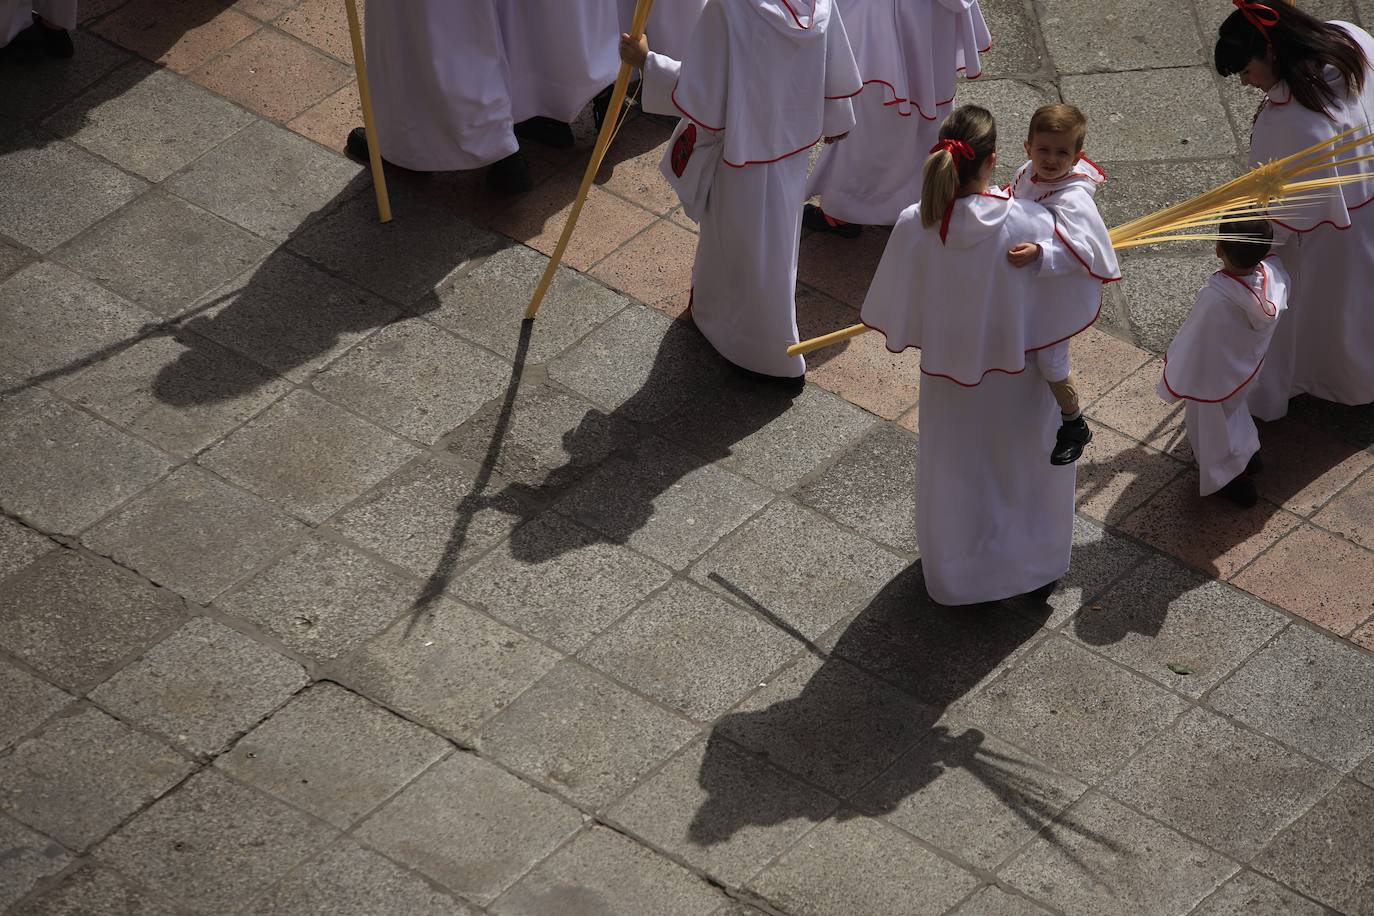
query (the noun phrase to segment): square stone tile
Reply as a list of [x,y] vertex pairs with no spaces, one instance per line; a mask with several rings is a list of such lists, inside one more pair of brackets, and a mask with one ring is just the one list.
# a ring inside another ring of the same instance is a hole
[[429,604],[422,613],[408,615],[334,667],[337,680],[365,696],[460,743],[471,745],[482,723],[500,711],[552,669],[559,659],[558,654],[477,612],[441,598]]
[[0,760],[0,805],[12,816],[53,837],[71,849],[80,850],[101,839],[125,819],[172,788],[195,768],[193,762],[165,745],[124,725],[97,709],[85,708],[72,717],[62,717],[49,724],[41,733],[16,745],[12,753]]
[[565,651],[575,652],[672,577],[670,571],[557,515],[546,514],[517,529],[507,543],[494,550],[457,579],[448,591],[455,597],[480,607],[494,616]]
[[869,600],[907,565],[905,560],[789,501],[779,499],[700,560],[692,569],[692,578],[723,595],[736,595],[740,591],[812,640]]
[[[1029,75],[1043,70],[1047,65],[1039,25],[1027,6],[1016,0],[981,0],[980,9],[994,39],[990,50],[980,55],[983,79],[1015,75]],[[1000,39],[996,36],[1016,36],[1016,40]],[[960,85],[958,89],[961,95],[965,87]]]
[[175,197],[156,190],[144,195],[53,252],[51,258],[96,280],[152,312],[170,317],[185,311],[204,294],[246,271],[269,254],[272,246],[237,227]]
[[1374,788],[1374,754],[1352,773],[1352,777]]
[[507,537],[528,510],[502,489],[504,481],[488,477],[477,481],[471,473],[446,461],[428,460],[410,465],[376,487],[367,498],[330,521],[330,526],[349,540],[414,573],[431,579],[425,591],[432,594],[448,586],[458,566],[467,563]]
[[1046,603],[1053,610],[1045,626],[1057,627],[1098,596],[1109,586],[1148,555],[1147,551],[1131,541],[1080,517],[1074,519],[1073,550],[1070,571],[1061,579]]
[[290,649],[323,662],[346,654],[380,632],[411,609],[420,587],[376,561],[347,546],[312,538],[232,593],[220,598],[216,607],[255,624]]
[[1133,913],[1186,913],[1236,871],[1237,866],[1222,856],[1094,792],[1050,826],[1010,864],[999,872],[999,877],[1033,897],[1050,903],[1067,914]]
[[[822,349],[807,356],[807,378],[818,386],[857,406],[886,419],[895,419],[915,404],[919,396],[919,351],[912,348],[897,355],[887,350],[884,335],[872,333],[854,338],[842,345]],[[857,323],[859,316],[856,310],[818,293],[799,291],[797,301],[799,335],[805,339]]]
[[915,748],[899,757],[877,781],[865,788],[853,802],[860,810],[883,819],[969,862],[991,870],[1018,849],[1088,788],[1078,781],[1052,771],[1027,754],[979,731],[947,720],[931,729],[928,738]]
[[698,727],[613,683],[578,663],[566,660],[481,728],[482,753],[587,808],[600,808],[619,798],[644,775],[697,735]]
[[[1333,502],[1349,504],[1346,495],[1361,488],[1348,486],[1374,465],[1374,454],[1289,416],[1275,422],[1263,424],[1261,432],[1264,470],[1254,478],[1257,487],[1266,498],[1298,514],[1310,516]],[[1327,518],[1342,518],[1339,508]],[[1374,547],[1374,539],[1364,546]]]
[[[389,193],[396,219],[385,224],[379,223],[374,192],[370,186],[295,235],[289,242],[291,249],[362,287],[421,313],[437,307],[439,292],[449,277],[482,255],[492,252],[508,242],[441,206],[413,185],[399,181],[389,184]],[[518,322],[518,314],[508,316],[509,321]]]
[[572,808],[473,755],[459,752],[423,775],[355,833],[356,838],[480,905],[490,903],[541,859],[546,857],[582,826],[582,816]]
[[583,480],[571,493],[556,504],[557,510],[602,533],[611,543],[626,544],[680,572],[774,498],[771,492],[659,439],[644,438],[626,456],[614,458]]
[[[875,227],[866,227],[857,239],[842,239],[830,233],[808,233],[799,247],[798,281],[856,310],[861,307],[890,235],[887,230]],[[812,329],[809,334],[826,333],[818,329]],[[882,341],[882,334],[871,335]],[[799,301],[799,323],[802,309]]]
[[198,603],[208,603],[228,587],[250,575],[304,533],[306,527],[257,498],[228,485],[199,468],[186,465],[85,535],[86,544]]
[[1102,787],[1106,792],[1157,819],[1243,862],[1251,859],[1285,827],[1313,806],[1340,779],[1337,773],[1314,764],[1308,759],[1204,709],[1195,709],[1117,773]]
[[30,380],[44,382],[60,380],[74,373],[82,363],[118,352],[155,325],[151,315],[122,298],[57,265],[39,261],[28,266],[0,285],[0,354],[34,370]]
[[161,181],[253,121],[252,114],[165,70],[138,62],[123,68],[46,120],[43,125],[74,143],[152,182]]
[[677,579],[607,631],[580,653],[580,657],[619,680],[699,720],[710,720],[723,713],[802,647],[791,637],[761,618],[683,581]]
[[1262,500],[1254,507],[1242,510],[1221,499],[1204,499],[1198,495],[1197,479],[1191,472],[1175,479],[1123,521],[1121,530],[1182,561],[1210,577],[1228,579],[1302,523],[1301,519]]
[[291,390],[290,384],[247,359],[208,340],[187,332],[151,336],[78,373],[61,388],[64,396],[151,441],[167,452],[188,457],[202,450]]
[[[492,228],[545,254],[552,254],[563,229],[580,185],[584,165],[565,169],[520,198],[491,221]],[[654,222],[655,215],[594,185],[589,192],[578,221],[578,228],[565,251],[563,262],[577,271],[586,271]]]
[[794,843],[814,825],[831,817],[837,802],[716,735],[684,751],[608,812],[608,821],[670,853],[726,885],[741,885]]
[[596,178],[598,185],[661,216],[679,205],[679,198],[660,171],[660,165],[673,128],[657,119],[646,117],[641,113],[628,119],[619,130]]
[[21,128],[0,141],[0,188],[6,189],[0,199],[0,233],[41,253],[55,248],[145,191],[146,183],[49,134]]
[[821,824],[749,883],[749,888],[781,910],[801,916],[831,916],[860,912],[877,916],[936,916],[978,886],[979,879],[877,821],[853,817]]
[[117,913],[126,916],[179,916],[178,912],[169,904],[140,889],[134,888],[114,872],[96,865],[88,865],[66,875],[56,886],[29,898],[21,905],[10,911],[18,916],[85,916],[96,913]]
[[52,551],[0,585],[0,645],[64,688],[82,691],[105,677],[183,617],[185,603],[174,594],[113,565],[75,550]]
[[418,454],[418,450],[370,425],[307,390],[295,391],[200,457],[200,463],[311,523],[319,524]]
[[0,281],[3,281],[31,262],[33,256],[25,249],[4,240],[0,240]]
[[1193,255],[1180,255],[1176,250],[1160,256],[1126,251],[1123,258],[1123,285],[1129,306],[1130,325],[1135,339],[1142,346],[1156,353],[1165,352],[1190,312],[1197,292],[1221,265],[1213,252],[1206,251]]
[[250,125],[168,180],[164,186],[170,191],[272,241],[281,242],[297,231],[307,218],[345,193],[360,192],[370,180],[361,174],[362,166],[333,154],[287,129],[265,122]]
[[96,857],[133,879],[199,913],[212,914],[230,912],[330,842],[333,830],[280,802],[232,782],[211,768],[194,775],[184,785],[138,816],[96,850]]
[[1008,673],[988,686],[963,709],[962,716],[980,729],[1010,741],[1063,772],[1092,782],[1113,769],[1154,739],[1187,708],[1183,700],[1161,688],[1116,667],[1063,639],[1053,638],[1042,643]]
[[1359,629],[1349,637],[1352,642],[1374,652],[1374,620],[1371,620]]
[[23,568],[31,562],[56,547],[56,543],[33,529],[6,518],[0,516],[0,579]]
[[980,890],[953,912],[959,916],[1047,916],[1048,911],[1032,902],[1028,898],[1010,893],[996,886],[989,885]]
[[430,445],[465,422],[485,403],[502,395],[510,369],[504,361],[422,321],[412,320],[389,325],[344,356],[314,380],[313,387],[328,398],[405,437]]
[[[277,252],[256,269],[242,275],[203,298],[194,309],[196,314],[184,327],[243,354],[301,384],[347,350],[398,316],[394,309],[377,298],[332,277],[292,255]],[[169,367],[168,375],[178,372],[178,367]]]
[[1192,452],[1186,437],[1183,403],[1168,404],[1157,396],[1156,387],[1163,370],[1163,360],[1151,359],[1094,403],[1087,411],[1091,418],[1124,434],[1131,439],[1175,456],[1184,461],[1192,461]]
[[1210,695],[1209,706],[1342,771],[1349,771],[1374,751],[1374,655],[1301,626],[1294,626],[1247,662],[1239,671]]
[[185,74],[257,30],[258,23],[234,10],[226,10],[215,0],[185,0],[169,8],[159,0],[132,0],[95,24],[95,32],[179,73]]
[[[0,354],[0,427],[34,408],[53,401],[51,396],[34,381],[30,379],[28,370],[22,369],[14,362]],[[17,372],[7,370],[6,365],[13,367]]]
[[642,433],[626,420],[608,414],[553,386],[524,383],[518,387],[513,400],[490,401],[444,443],[448,451],[477,466],[489,466],[494,473],[514,481],[549,499],[618,450],[638,439]]
[[[1197,575],[1164,558],[1154,558],[1133,571],[1076,616],[1070,631],[1075,638],[1128,667],[1179,692],[1198,697],[1219,682],[1288,624],[1289,619],[1236,589]],[[1187,674],[1176,673],[1175,667],[1187,670]]]
[[697,241],[696,235],[666,219],[660,219],[597,264],[590,274],[611,287],[646,304],[656,305],[666,300],[688,302],[692,286],[692,273]]
[[216,760],[216,765],[240,780],[307,811],[345,830],[449,752],[450,743],[335,685],[322,682],[305,691],[235,744],[233,749]]
[[[353,59],[350,35],[346,17],[337,7],[326,0],[303,0],[273,22],[277,27],[345,63],[352,64]],[[366,5],[360,0],[356,4],[361,24],[365,29]]]
[[[553,359],[626,305],[627,299],[567,267],[560,267],[541,305],[537,318],[527,326],[520,321],[547,264],[548,257],[523,246],[513,245],[491,255],[438,293],[438,307],[427,317],[435,323],[512,360],[522,350],[522,334],[530,335],[524,345],[527,360],[538,363]],[[625,356],[637,361],[649,355],[627,349],[617,358],[617,368],[622,368]]]
[[758,392],[758,386],[752,384],[727,387],[723,397],[715,403],[699,399],[688,402],[683,410],[659,424],[659,432],[701,456],[718,462],[720,466],[776,490],[786,490],[842,452],[876,424],[872,415],[811,384],[789,402]]
[[12,819],[0,815],[0,847],[6,851],[5,869],[0,870],[0,906],[7,906],[17,901],[26,894],[42,879],[60,872],[73,861],[73,857],[57,843],[30,830]]
[[91,699],[121,717],[162,735],[194,754],[213,757],[238,735],[243,734],[308,682],[301,666],[235,631],[202,616],[191,621],[91,693]]
[[883,423],[853,446],[821,476],[803,485],[795,494],[798,501],[858,531],[862,534],[904,553],[915,553],[915,465],[918,439],[896,425]]
[[1091,404],[1141,367],[1150,357],[1149,353],[1094,327],[1090,327],[1071,341],[1071,357],[1082,403]]
[[189,73],[190,78],[201,85],[240,104],[259,115],[279,121],[288,121],[345,84],[352,74],[350,68],[338,61],[270,29],[261,29]]
[[[725,416],[721,400],[730,383],[725,379],[726,368],[689,321],[675,321],[649,308],[627,308],[595,330],[549,365],[549,376],[618,418],[634,422],[657,422],[695,399],[707,399],[721,412],[714,415],[718,425]],[[751,386],[757,402],[749,418],[760,424],[759,413],[771,419],[786,409],[791,400],[785,395]],[[709,458],[725,457],[718,449]]]
[[348,839],[342,839],[320,856],[301,865],[270,891],[253,902],[251,911],[262,916],[370,916],[377,913],[394,912],[417,916],[476,916],[476,911],[416,873],[402,867]]
[[[90,85],[131,59],[129,53],[82,29],[70,32],[75,51],[72,58],[54,58],[32,53],[12,53],[0,56],[0,81],[8,90],[0,98],[0,114],[16,123],[34,120],[68,101]],[[90,2],[81,4],[79,12],[83,15],[93,6]]]
[[1305,815],[1275,839],[1254,863],[1257,869],[1341,912],[1361,916],[1374,913],[1374,789],[1351,781],[1343,781]]
[[1208,62],[1201,55],[1195,33],[1186,27],[1191,12],[1189,0],[1175,0],[1145,8],[1134,6],[1128,3],[1096,0],[1043,0],[1038,9],[1046,43],[1059,73],[1081,73],[1195,66]]
[[1090,419],[1094,438],[1077,464],[1076,507],[1082,516],[1116,526],[1128,515],[1158,493],[1164,486],[1180,476],[1196,492],[1195,478],[1188,474],[1183,463],[1175,458],[1144,445]]
[[297,133],[325,147],[341,154],[345,152],[347,133],[363,121],[360,99],[356,83],[349,83],[288,122],[288,127]]
[[[1064,77],[1061,84],[1064,98],[1073,99],[1089,118],[1094,158],[1100,161],[1194,159],[1234,155],[1238,149],[1209,68],[1200,66]],[[1171,106],[1180,98],[1190,99],[1189,111],[1184,115]]]
[[1194,916],[1323,916],[1329,912],[1323,907],[1251,871],[1246,870],[1239,873],[1210,896],[1193,912]]
[[800,657],[719,720],[713,728],[713,737],[723,736],[841,798],[847,798],[878,776],[894,759],[920,741],[939,713],[843,660],[818,658],[809,654]]
[[1236,577],[1235,584],[1247,591],[1338,634],[1349,636],[1370,616],[1374,603],[1374,554],[1312,525],[1303,525],[1292,532]]
[[4,660],[0,659],[0,710],[0,752],[41,724],[72,701],[71,696]]
[[541,863],[503,894],[489,909],[499,916],[562,916],[579,908],[605,916],[637,916],[648,911],[660,916],[705,916],[714,912],[725,895],[679,865],[618,833],[596,825]]

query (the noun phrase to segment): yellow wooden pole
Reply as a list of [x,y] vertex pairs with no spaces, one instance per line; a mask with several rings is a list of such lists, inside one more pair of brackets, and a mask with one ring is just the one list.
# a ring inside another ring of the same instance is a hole
[[870,330],[866,325],[859,323],[828,334],[806,340],[790,346],[787,350],[788,356],[804,355],[818,349],[839,343],[862,334]]
[[[615,133],[626,94],[632,69],[628,64],[622,62],[613,90],[606,116],[594,146],[591,158],[557,244],[524,314],[524,319],[534,319],[559,266],[593,181],[600,168]],[[643,34],[654,0],[638,0],[633,16],[629,34],[637,38]]]
[[355,0],[345,0],[345,4],[353,51],[355,69],[369,153],[370,167],[374,184],[380,223],[387,223],[392,219],[392,215],[380,149],[379,137],[376,128],[365,61],[361,28]]

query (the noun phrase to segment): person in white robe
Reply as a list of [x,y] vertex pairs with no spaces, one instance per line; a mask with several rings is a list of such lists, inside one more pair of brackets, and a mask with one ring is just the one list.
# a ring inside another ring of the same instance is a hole
[[[655,0],[646,28],[647,39],[657,53],[674,60],[682,61],[693,30],[707,0]],[[637,0],[621,0],[621,32],[628,32]]]
[[976,0],[838,0],[865,88],[854,102],[856,125],[846,143],[825,148],[809,180],[806,196],[819,196],[819,206],[809,205],[805,217],[807,227],[853,237],[859,234],[860,224],[892,225],[901,211],[920,197],[922,164],[944,118],[953,110],[957,76],[963,70],[970,79],[981,75],[979,53],[989,50],[992,39]]
[[[1265,364],[1250,393],[1250,407],[1256,418],[1273,421],[1287,414],[1289,398],[1304,393],[1341,404],[1356,405],[1374,401],[1374,214],[1374,180],[1368,179],[1343,186],[1301,210],[1283,214],[1275,224],[1277,252],[1293,282],[1291,311],[1277,327]],[[1216,67],[1222,75],[1239,74],[1242,82],[1265,90],[1265,99],[1253,125],[1250,154],[1251,166],[1285,156],[1356,126],[1366,129],[1374,123],[1374,37],[1348,21],[1321,22],[1284,0],[1270,0],[1264,4],[1246,3],[1223,21],[1215,51]],[[1349,159],[1374,154],[1373,140],[1344,154]],[[1369,169],[1368,163],[1354,163],[1338,170],[1353,173]]]
[[49,55],[69,58],[75,52],[69,32],[77,27],[78,15],[78,0],[0,0],[0,47],[6,47],[21,34],[28,31],[40,40]]
[[[1279,258],[1267,256],[1269,246],[1242,242],[1220,242],[1216,250],[1224,265],[1199,292],[1193,308],[1168,349],[1157,393],[1165,402],[1185,401],[1185,423],[1189,442],[1199,467],[1200,496],[1218,494],[1247,509],[1259,499],[1250,474],[1258,470],[1259,435],[1247,403],[1251,386],[1262,365],[1288,300],[1289,279]],[[1222,233],[1254,237],[1256,241],[1272,239],[1270,227],[1263,221],[1223,223]]]
[[996,163],[996,132],[991,114],[976,106],[962,106],[943,123],[940,144],[927,158],[921,201],[901,212],[862,307],[861,321],[884,334],[890,352],[920,347],[919,438],[916,490],[916,532],[928,594],[939,604],[960,605],[998,600],[1047,589],[1068,571],[1073,533],[1075,466],[1052,466],[1043,459],[1053,444],[1058,407],[1037,364],[1036,351],[1075,336],[1094,322],[1101,302],[1100,282],[1082,273],[1048,278],[1010,264],[1009,250],[1024,239],[1046,239],[1049,246],[1060,246],[1051,214],[1039,205],[987,188]]
[[[458,6],[447,0],[408,0],[404,3],[381,3],[367,9],[365,48],[381,155],[388,162],[417,171],[471,170],[490,166],[488,182],[500,190],[518,192],[531,187],[529,171],[513,131],[509,67],[502,48],[497,0],[470,0]],[[348,137],[348,149],[361,158],[367,157],[367,137],[362,128],[355,128]]]
[[801,211],[810,149],[819,141],[842,138],[855,124],[850,99],[862,88],[841,18],[830,0],[707,0],[682,62],[621,40],[628,61],[643,68],[642,103],[646,111],[681,115],[661,168],[682,199],[685,215],[701,224],[694,265],[690,313],[698,329],[724,358],[740,369],[797,384],[805,374],[805,357],[788,355],[785,349],[798,341],[795,298]]
[[[1027,241],[1016,246],[1010,254],[1013,265],[1024,266],[1037,262],[1040,273],[1052,276],[1081,272],[1105,284],[1121,280],[1118,261],[1104,222],[1094,202],[1095,192],[1108,180],[1105,172],[1083,154],[1087,119],[1076,106],[1058,103],[1040,107],[1032,116],[1024,148],[1030,159],[1020,167],[1008,188],[1013,197],[1042,204],[1054,216],[1054,232],[1061,245],[1049,246],[1048,239]],[[1076,462],[1093,435],[1084,418],[1071,365],[1068,340],[1038,351],[1037,361],[1062,412],[1050,461],[1056,465]]]

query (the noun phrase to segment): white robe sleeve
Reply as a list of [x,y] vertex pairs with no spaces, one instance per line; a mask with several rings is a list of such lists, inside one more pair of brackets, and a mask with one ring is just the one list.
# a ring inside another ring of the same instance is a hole
[[677,115],[678,111],[673,103],[672,94],[678,79],[681,63],[673,58],[651,51],[642,72],[640,105],[647,112],[665,115]]
[[1042,256],[1038,272],[1041,276],[1062,276],[1079,269],[1103,283],[1121,279],[1119,264],[1106,227],[1090,193],[1081,187],[1071,187],[1057,194],[1049,207],[1055,218],[1055,239],[1048,245],[1042,241]]
[[864,87],[841,16],[839,6],[834,6],[832,10],[826,33],[826,61],[825,97],[822,132],[824,138],[833,138],[848,133],[856,124],[852,100]]

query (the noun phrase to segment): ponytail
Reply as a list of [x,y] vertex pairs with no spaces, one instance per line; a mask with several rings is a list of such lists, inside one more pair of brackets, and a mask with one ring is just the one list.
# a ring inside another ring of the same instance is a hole
[[941,222],[947,209],[957,196],[961,186],[977,176],[987,159],[996,150],[996,128],[994,119],[990,112],[976,105],[964,105],[952,112],[940,126],[940,140],[931,151],[924,164],[920,210],[922,225],[928,227]]

